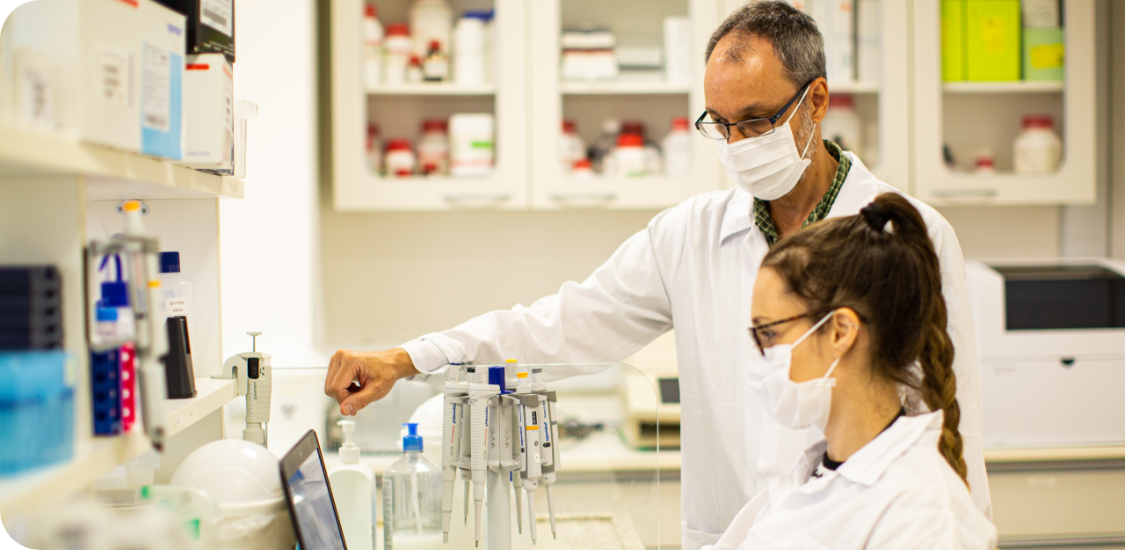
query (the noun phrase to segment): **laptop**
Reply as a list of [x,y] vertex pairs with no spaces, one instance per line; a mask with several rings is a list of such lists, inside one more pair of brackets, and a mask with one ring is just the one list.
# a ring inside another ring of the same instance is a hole
[[301,439],[280,461],[281,479],[288,505],[299,550],[346,550],[346,546],[317,437],[313,430],[309,430]]

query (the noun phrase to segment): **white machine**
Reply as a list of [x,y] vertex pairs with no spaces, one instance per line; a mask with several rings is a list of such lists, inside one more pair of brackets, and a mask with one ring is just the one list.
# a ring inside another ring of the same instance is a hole
[[[622,432],[627,443],[633,448],[657,448],[674,448],[680,446],[680,423],[681,413],[678,368],[674,332],[669,331],[629,358],[624,361],[636,369],[626,369],[621,391],[625,417],[622,427]],[[653,400],[655,389],[657,399]]]
[[266,446],[268,441],[267,426],[270,420],[270,413],[272,389],[272,369],[270,365],[271,355],[256,351],[256,337],[261,335],[261,332],[247,332],[252,338],[252,351],[238,354],[225,361],[221,373],[212,377],[216,379],[236,379],[238,394],[246,396],[246,426],[242,439]]
[[[482,536],[482,511],[486,498],[488,511],[487,546],[490,550],[511,550],[511,492],[515,488],[517,517],[521,534],[523,524],[521,491],[526,491],[530,534],[533,545],[537,540],[534,492],[540,484],[545,485],[552,531],[557,537],[552,488],[559,465],[559,447],[554,444],[558,434],[554,414],[555,393],[546,390],[541,368],[532,367],[529,381],[527,368],[510,360],[507,366],[487,366],[465,367],[459,364],[451,365],[444,391],[443,438],[442,459],[442,524],[445,540],[448,544],[457,472],[465,483],[464,513],[467,524],[470,492],[475,513],[474,535],[478,546]],[[515,374],[515,391],[508,390],[508,369]]]
[[1106,259],[1027,261],[966,262],[966,274],[973,311],[982,387],[983,444],[988,448],[1029,448],[1059,446],[1123,444],[1125,440],[1125,316],[1125,263]]

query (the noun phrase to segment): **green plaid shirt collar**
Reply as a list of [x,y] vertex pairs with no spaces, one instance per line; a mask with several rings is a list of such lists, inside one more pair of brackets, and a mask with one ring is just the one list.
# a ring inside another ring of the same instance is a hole
[[[851,167],[851,162],[838,145],[829,140],[823,140],[825,146],[829,153],[840,164],[830,188],[801,226],[805,227],[823,219],[828,215]],[[769,213],[768,202],[754,197],[754,204],[753,211],[755,224],[764,235],[768,244],[771,248],[779,239],[777,228]]]

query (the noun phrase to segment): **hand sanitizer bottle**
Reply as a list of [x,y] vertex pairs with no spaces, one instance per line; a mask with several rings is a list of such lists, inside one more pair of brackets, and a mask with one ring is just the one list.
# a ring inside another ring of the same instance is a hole
[[359,462],[360,450],[354,440],[355,422],[351,420],[341,420],[337,423],[343,428],[344,440],[339,452],[340,462],[328,470],[329,481],[343,531],[345,542],[349,550],[375,550],[371,493],[374,485],[375,474],[370,467]]
[[417,434],[417,423],[408,423],[408,434],[403,439],[404,455],[383,473],[383,484],[384,550],[405,550],[444,549],[441,513],[441,468],[422,456],[423,444],[422,437]]

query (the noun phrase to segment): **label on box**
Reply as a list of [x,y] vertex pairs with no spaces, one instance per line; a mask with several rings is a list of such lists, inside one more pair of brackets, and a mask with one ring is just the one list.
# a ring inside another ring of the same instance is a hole
[[981,26],[982,40],[984,47],[986,53],[998,55],[1004,52],[1007,42],[1006,29],[1007,19],[1000,17],[992,17],[986,16],[981,18]]
[[45,56],[29,50],[18,50],[15,56],[16,71],[17,115],[17,124],[22,127],[36,128],[49,131],[53,129],[53,94],[50,62]]
[[141,101],[142,111],[142,126],[161,132],[167,132],[170,127],[171,59],[170,52],[145,43],[143,53]]
[[167,296],[165,298],[165,316],[170,317],[181,316],[191,318],[190,302],[183,297]]
[[1037,69],[1050,69],[1063,67],[1065,58],[1065,46],[1062,44],[1045,44],[1034,46],[1030,48],[1029,62],[1032,68]]
[[229,37],[233,37],[233,0],[201,0],[199,18],[202,23],[215,29]]
[[96,46],[95,51],[96,74],[100,84],[101,90],[100,97],[109,103],[125,106],[129,105],[129,73],[130,57],[128,52],[117,48],[106,46]]

